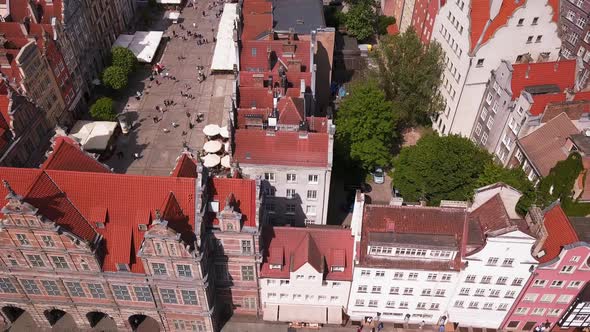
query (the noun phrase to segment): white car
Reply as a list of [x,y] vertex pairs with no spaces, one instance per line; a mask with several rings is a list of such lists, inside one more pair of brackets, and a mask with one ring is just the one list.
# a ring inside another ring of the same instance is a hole
[[372,174],[374,183],[379,184],[383,184],[384,182],[384,173],[382,169],[383,168],[376,168],[374,173]]

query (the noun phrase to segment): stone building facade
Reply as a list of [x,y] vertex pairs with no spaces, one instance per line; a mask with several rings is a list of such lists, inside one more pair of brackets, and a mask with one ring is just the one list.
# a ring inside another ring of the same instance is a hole
[[579,62],[583,64],[584,69],[581,76],[581,81],[582,85],[587,85],[590,74],[590,24],[589,20],[590,10],[590,1],[586,0],[565,0],[560,2],[560,12],[559,25],[561,37],[563,42],[561,52],[564,57],[571,59],[577,58]]

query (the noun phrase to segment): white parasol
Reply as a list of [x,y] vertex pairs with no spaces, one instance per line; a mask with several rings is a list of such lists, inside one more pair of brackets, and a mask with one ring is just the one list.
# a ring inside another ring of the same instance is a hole
[[205,143],[203,147],[206,152],[209,153],[215,153],[221,150],[222,146],[222,143],[216,140],[212,140]]
[[231,166],[230,161],[230,157],[231,156],[227,155],[221,158],[221,165],[226,168],[230,168]]
[[229,134],[228,127],[226,126],[220,128],[220,132],[219,134],[224,138],[229,138]]
[[220,128],[218,125],[214,124],[209,124],[203,128],[203,133],[208,136],[215,136],[219,134],[220,132]]
[[203,164],[204,166],[209,168],[217,166],[219,164],[220,164],[221,159],[218,155],[212,154],[207,154],[203,159]]

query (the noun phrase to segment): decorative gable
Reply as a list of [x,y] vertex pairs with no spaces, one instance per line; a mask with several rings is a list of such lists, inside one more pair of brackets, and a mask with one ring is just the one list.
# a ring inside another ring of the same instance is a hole
[[242,227],[241,221],[242,219],[242,214],[234,210],[234,206],[236,205],[235,199],[233,194],[230,194],[226,199],[226,203],[224,208],[221,212],[217,213],[217,218],[219,221],[220,230],[225,231],[229,231],[240,232]]

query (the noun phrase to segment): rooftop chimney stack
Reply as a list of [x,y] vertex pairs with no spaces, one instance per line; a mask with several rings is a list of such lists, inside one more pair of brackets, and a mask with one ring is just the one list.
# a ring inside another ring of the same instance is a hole
[[299,97],[302,98],[303,98],[306,91],[306,88],[305,79],[301,79],[300,82],[300,92]]

